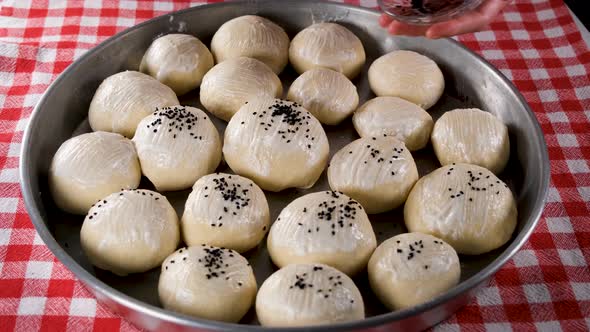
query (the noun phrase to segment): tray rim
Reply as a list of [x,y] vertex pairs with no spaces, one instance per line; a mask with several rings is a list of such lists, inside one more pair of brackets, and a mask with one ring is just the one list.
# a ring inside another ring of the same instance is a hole
[[[195,6],[161,15],[150,19],[128,28],[108,38],[85,53],[69,65],[50,85],[35,106],[23,135],[19,164],[19,172],[21,189],[26,209],[37,232],[45,244],[58,259],[63,264],[91,291],[98,301],[103,302],[102,295],[118,305],[160,320],[190,328],[217,330],[239,329],[245,331],[276,330],[280,329],[246,324],[230,323],[208,320],[178,313],[140,301],[109,286],[81,267],[57,242],[47,227],[40,213],[30,182],[32,169],[27,166],[30,158],[28,148],[32,139],[32,125],[39,121],[39,115],[48,95],[74,71],[84,59],[91,57],[100,50],[116,42],[124,35],[167,17],[195,10],[206,10],[213,7],[231,7],[241,3],[265,3],[273,0],[241,0]],[[290,328],[280,328],[281,331],[330,331],[369,328],[403,320],[427,312],[468,293],[490,278],[516,254],[528,239],[536,227],[542,215],[549,187],[550,167],[546,141],[539,122],[521,93],[500,71],[485,59],[462,44],[451,38],[444,39],[461,52],[469,53],[485,66],[498,80],[507,85],[524,108],[528,118],[532,121],[537,138],[540,142],[542,163],[541,168],[541,197],[534,203],[530,219],[526,221],[522,229],[514,238],[511,244],[495,259],[487,266],[468,279],[443,294],[432,300],[412,308],[390,312],[356,321],[326,325]],[[378,15],[379,11],[349,4],[326,1],[321,1],[319,5],[341,7],[371,15]],[[291,2],[317,4],[319,1],[307,0],[287,0]]]

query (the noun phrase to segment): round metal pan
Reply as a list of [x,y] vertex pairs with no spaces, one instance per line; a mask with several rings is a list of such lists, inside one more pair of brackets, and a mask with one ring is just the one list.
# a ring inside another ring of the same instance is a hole
[[[283,26],[290,36],[313,23],[324,21],[338,22],[352,30],[363,42],[367,55],[367,61],[363,72],[355,81],[362,102],[373,97],[367,82],[366,71],[373,60],[384,53],[397,49],[410,49],[424,54],[437,61],[444,74],[446,82],[445,96],[429,111],[436,120],[445,111],[459,107],[478,107],[497,115],[509,128],[512,149],[509,164],[500,176],[512,189],[518,202],[518,226],[508,244],[492,252],[477,256],[461,256],[462,277],[459,285],[429,302],[406,310],[390,312],[381,305],[369,288],[365,271],[354,279],[363,294],[367,316],[365,320],[342,324],[312,327],[305,330],[330,330],[385,329],[422,330],[437,323],[450,315],[467,302],[472,294],[514,255],[531,234],[541,214],[548,185],[549,169],[547,150],[538,122],[522,97],[510,82],[488,63],[453,40],[431,40],[390,36],[377,25],[378,12],[340,4],[311,1],[247,1],[200,6],[162,16],[133,27],[107,40],[82,56],[56,79],[37,105],[25,134],[21,156],[21,183],[27,209],[38,232],[51,251],[105,304],[139,326],[151,330],[177,331],[194,329],[215,330],[237,329],[247,331],[262,330],[257,326],[254,310],[250,311],[239,325],[204,320],[161,309],[157,296],[159,269],[122,278],[94,268],[85,257],[80,247],[79,236],[82,217],[65,214],[55,207],[47,188],[47,174],[51,158],[61,143],[73,135],[90,130],[85,120],[89,104],[96,89],[103,79],[122,70],[137,70],[143,53],[156,37],[173,32],[181,32],[195,35],[207,44],[218,27],[231,18],[247,14],[256,14],[266,17]],[[379,242],[405,231],[401,209],[370,217]],[[305,193],[328,189],[325,173],[311,190],[289,190],[279,193],[267,193],[273,220],[288,202]],[[276,269],[270,261],[264,242],[246,255],[253,267],[259,284]],[[349,119],[343,125],[325,127],[333,153],[357,137]],[[439,166],[429,146],[413,154],[422,176]],[[188,191],[164,193],[181,214]],[[182,104],[200,107],[196,90],[181,98]],[[297,76],[292,69],[288,68],[280,76],[286,86]],[[226,124],[214,118],[215,125],[222,133]],[[143,181],[141,187],[151,188],[151,183]],[[219,171],[227,171],[227,166],[221,165]]]

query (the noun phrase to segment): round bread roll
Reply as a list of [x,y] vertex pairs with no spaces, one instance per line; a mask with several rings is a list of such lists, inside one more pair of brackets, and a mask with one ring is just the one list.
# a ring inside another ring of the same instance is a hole
[[432,135],[432,142],[436,156],[442,165],[446,165],[454,163],[469,163],[485,167],[497,175],[504,169],[508,161],[510,153],[510,146],[507,126],[492,114],[478,109],[458,109],[444,113],[435,123]]
[[181,222],[183,238],[186,244],[191,245],[206,244],[233,249],[239,252],[244,252],[257,246],[263,238],[270,225],[270,216],[268,203],[262,190],[249,179],[236,175],[219,173],[205,176],[201,178],[194,184],[193,189],[186,202]]
[[178,218],[174,209],[165,197],[158,193],[147,190],[124,190],[112,194],[97,202],[89,211],[81,228],[80,239],[82,248],[92,264],[100,268],[122,276],[132,273],[144,272],[160,265],[165,258],[175,250],[179,242],[179,233]]
[[374,136],[392,136],[403,142],[410,151],[415,151],[423,148],[428,144],[434,123],[432,117],[423,109],[417,105],[397,97],[377,97],[364,103],[353,115],[353,123],[356,130],[361,137]]
[[248,177],[254,181],[263,189],[271,191],[280,191],[289,187],[304,188],[309,188],[315,183],[322,173],[329,157],[329,148],[327,136],[318,120],[302,107],[295,103],[278,99],[254,99],[243,106],[226,126],[223,152],[226,162],[235,173]]
[[419,178],[416,165],[411,154],[402,142],[392,137],[364,137],[350,143],[336,153],[331,160],[328,170],[328,179],[331,189],[342,192],[358,201],[369,214],[379,213],[391,210],[404,203],[412,187]]
[[398,235],[387,240],[378,246],[368,263],[368,274],[371,287],[379,299],[392,311],[413,307],[429,301],[445,292],[458,284],[461,272],[458,255],[450,245],[439,239],[430,235],[419,233],[408,233]]
[[279,327],[291,327],[330,324],[365,319],[363,299],[358,289],[352,280],[345,274],[329,266],[321,264],[291,264],[277,271],[264,281],[257,295],[256,302],[256,311],[258,319],[262,326]]
[[181,190],[191,187],[201,176],[214,172],[221,160],[221,143],[218,131],[205,113],[197,108],[181,106],[160,108],[140,122],[133,140],[139,157],[143,174],[153,183],[157,190],[162,191]]
[[299,197],[284,208],[270,230],[267,242],[267,247],[273,262],[280,267],[295,263],[321,263],[329,265],[349,275],[353,275],[365,267],[376,245],[376,238],[367,215],[359,203],[342,193],[330,191],[322,191]]
[[423,177],[418,181],[410,193],[404,208],[404,215],[405,223],[409,231],[425,233],[441,238],[461,254],[476,255],[488,252],[505,244],[510,238],[516,226],[517,220],[516,202],[509,188],[490,171],[479,166],[466,164],[456,164],[442,167]]
[[105,79],[100,85],[94,95],[89,108],[88,118],[91,128],[95,131],[105,131],[119,133],[129,138],[133,137],[138,123],[145,117],[151,114],[158,107],[178,105],[179,101],[172,89],[150,76],[136,71],[125,71],[113,75]]
[[250,100],[257,99],[280,97],[282,93],[282,83],[276,74],[267,66],[263,63],[255,59],[243,57],[232,58],[216,65],[204,76],[200,90],[200,101],[205,108],[214,115],[228,122],[244,103]]
[[244,57],[254,58],[264,63],[268,66],[277,74],[281,72],[287,64],[288,60],[289,45],[290,41],[288,36],[282,28],[268,19],[254,15],[245,15],[230,20],[223,24],[212,37],[211,44],[211,48],[217,64],[231,58]]
[[296,71],[300,74],[315,67],[321,67],[331,69],[342,73],[350,79],[352,79],[358,75],[362,68],[365,62],[365,52],[360,39],[349,30],[343,26],[335,23],[318,23],[310,26],[301,31],[295,36],[291,42],[289,50],[289,58],[290,62]]
[[136,151],[131,141],[118,134],[105,132],[93,132],[80,135],[69,139],[62,144],[53,157],[49,171],[49,187],[54,201],[59,208],[69,213],[85,215],[96,201],[122,188],[129,189],[137,188],[141,179],[141,170]]
[[152,76],[162,83],[168,86],[178,95],[182,95],[198,87],[205,73],[212,68],[214,64],[212,55],[206,46],[197,38],[191,35],[183,34],[170,34],[158,38],[154,40],[144,55],[140,65],[140,71]]
[[436,103],[442,95],[445,86],[443,74],[435,62],[427,57],[412,51],[399,50],[383,55],[372,63],[368,72],[369,83],[372,90],[377,96],[388,96],[399,97],[418,105],[424,109],[428,109]]
[[359,102],[359,98],[356,87],[347,77],[340,73],[329,69],[321,68],[314,68],[307,71],[297,78],[291,85],[289,89],[287,99],[299,103],[308,110],[321,122],[325,124],[332,125],[338,124],[355,111]]
[[161,302],[166,309],[206,319],[236,323],[246,314],[254,302],[257,290],[256,280],[252,268],[246,259],[233,250],[203,245],[179,249],[169,256],[162,265],[158,286],[158,293]]

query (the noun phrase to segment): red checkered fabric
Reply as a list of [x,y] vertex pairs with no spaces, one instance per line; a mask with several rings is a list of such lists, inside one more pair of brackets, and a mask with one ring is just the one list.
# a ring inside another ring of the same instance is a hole
[[[463,36],[459,40],[491,62],[516,84],[536,114],[547,140],[551,162],[551,186],[543,218],[529,241],[473,300],[455,315],[434,329],[442,331],[516,330],[581,331],[590,329],[590,53],[562,0],[517,1],[499,16],[488,30]],[[80,55],[113,34],[155,16],[202,3],[189,1],[5,0],[0,3],[0,330],[36,331],[136,330],[132,325],[102,306],[49,251],[36,233],[26,212],[18,183],[18,157],[24,129],[33,108],[51,81]],[[348,1],[371,8],[377,4],[375,0]]]

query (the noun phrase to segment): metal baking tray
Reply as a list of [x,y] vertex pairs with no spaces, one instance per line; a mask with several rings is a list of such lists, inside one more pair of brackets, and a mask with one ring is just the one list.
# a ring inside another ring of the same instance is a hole
[[[243,319],[240,325],[209,321],[179,314],[161,308],[157,294],[158,268],[145,273],[121,277],[93,268],[80,249],[79,233],[83,217],[65,214],[55,207],[47,187],[47,174],[51,159],[60,144],[73,135],[90,130],[86,121],[89,104],[96,89],[103,79],[122,70],[137,70],[143,53],[156,37],[173,32],[180,32],[195,35],[208,45],[213,34],[221,24],[232,18],[247,14],[256,14],[266,17],[283,26],[290,36],[313,23],[327,21],[337,22],[349,28],[362,40],[367,54],[367,60],[362,74],[353,81],[358,88],[361,103],[373,97],[369,87],[366,72],[373,60],[389,51],[400,49],[414,50],[433,58],[443,71],[446,83],[445,93],[439,102],[429,111],[435,119],[448,110],[459,107],[478,107],[497,115],[509,128],[512,149],[508,166],[500,176],[511,188],[518,202],[518,225],[510,241],[504,246],[487,254],[475,256],[460,256],[462,272],[460,284],[432,301],[410,309],[389,312],[370,291],[365,271],[354,279],[364,298],[367,316],[364,320],[341,324],[310,327],[305,330],[349,330],[373,328],[413,330],[422,330],[443,320],[469,301],[470,297],[517,252],[532,232],[541,215],[549,179],[549,166],[547,150],[539,124],[520,93],[498,70],[481,58],[451,39],[433,40],[418,38],[392,37],[377,25],[379,12],[341,4],[312,1],[247,1],[199,6],[158,17],[131,28],[105,41],[79,58],[54,81],[35,108],[24,137],[21,158],[21,183],[27,209],[40,236],[57,258],[77,276],[100,301],[138,326],[151,330],[177,331],[195,329],[216,330],[237,329],[247,331],[259,330],[253,308]],[[391,212],[370,217],[379,242],[406,231],[401,207]],[[325,172],[316,185],[308,190],[288,190],[278,193],[266,192],[273,221],[285,205],[302,194],[328,189]],[[259,286],[276,268],[270,261],[264,240],[260,246],[245,255],[253,266]],[[325,126],[332,154],[357,137],[350,119],[338,126]],[[430,146],[413,154],[422,177],[439,166]],[[189,191],[164,193],[181,215]],[[181,104],[200,107],[196,90],[181,98]],[[280,76],[287,88],[297,75],[289,66]],[[215,124],[222,134],[225,123],[212,117]],[[141,187],[151,188],[150,182],[143,180]],[[227,171],[228,167],[222,164],[218,170]]]

